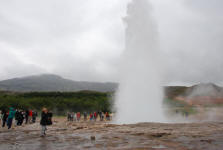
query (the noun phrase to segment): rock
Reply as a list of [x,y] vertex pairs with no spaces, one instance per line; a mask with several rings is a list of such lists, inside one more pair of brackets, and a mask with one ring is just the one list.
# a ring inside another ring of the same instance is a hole
[[77,127],[72,130],[78,130],[86,128],[84,127]]
[[207,139],[203,140],[199,140],[202,142],[206,142],[211,144],[211,143],[214,141],[210,139]]
[[96,137],[94,136],[92,136],[90,137],[91,141],[95,141],[96,139]]
[[80,126],[82,127],[78,127],[75,129],[79,130],[80,129],[84,129],[84,127]]
[[164,136],[171,135],[170,133],[155,133],[150,135],[153,137],[160,138]]

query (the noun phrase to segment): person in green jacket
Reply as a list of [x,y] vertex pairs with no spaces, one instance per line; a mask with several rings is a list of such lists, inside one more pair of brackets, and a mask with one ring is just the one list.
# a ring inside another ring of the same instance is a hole
[[10,129],[12,125],[13,119],[15,115],[15,111],[13,107],[10,107],[9,114],[7,122],[8,129]]

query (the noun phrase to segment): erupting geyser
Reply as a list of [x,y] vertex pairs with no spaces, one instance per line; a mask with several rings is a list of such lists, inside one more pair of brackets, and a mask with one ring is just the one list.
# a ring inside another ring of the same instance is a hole
[[163,95],[161,86],[160,67],[160,59],[157,52],[159,50],[156,25],[151,14],[151,8],[147,0],[133,0],[128,6],[127,15],[124,19],[127,26],[126,29],[126,45],[125,50],[122,57],[122,61],[120,67],[120,84],[119,89],[116,95],[116,103],[115,105],[117,113],[116,114],[116,123],[126,123],[149,122],[163,122],[164,120],[162,109],[162,101]]

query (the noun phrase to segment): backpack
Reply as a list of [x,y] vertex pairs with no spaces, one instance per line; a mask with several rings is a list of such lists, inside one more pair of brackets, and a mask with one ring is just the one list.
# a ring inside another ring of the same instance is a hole
[[52,113],[48,113],[47,116],[47,125],[52,125]]

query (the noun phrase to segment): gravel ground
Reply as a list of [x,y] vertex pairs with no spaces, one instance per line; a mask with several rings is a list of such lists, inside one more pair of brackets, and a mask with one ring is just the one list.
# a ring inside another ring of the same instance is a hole
[[37,123],[20,127],[14,127],[11,130],[0,128],[0,150],[70,150],[74,149],[81,150],[89,149],[96,150],[105,150],[109,149],[122,150],[223,150],[223,122],[190,123],[182,124],[172,124],[150,123],[143,123],[127,125],[118,125],[110,124],[107,122],[81,122],[75,123],[66,122],[65,118],[56,118],[52,126],[48,127],[47,134],[45,137],[40,137],[40,125]]

